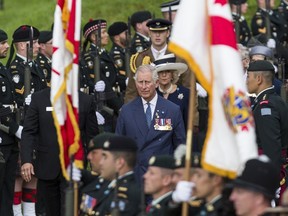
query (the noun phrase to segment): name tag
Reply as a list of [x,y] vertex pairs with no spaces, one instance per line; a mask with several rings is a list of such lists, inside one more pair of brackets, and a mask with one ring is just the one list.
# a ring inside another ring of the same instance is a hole
[[53,111],[53,107],[46,107],[46,111],[48,112],[52,112]]

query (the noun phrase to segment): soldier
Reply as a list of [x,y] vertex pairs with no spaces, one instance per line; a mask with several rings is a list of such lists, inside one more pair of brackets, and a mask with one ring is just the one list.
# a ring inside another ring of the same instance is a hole
[[[283,17],[287,24],[288,22],[288,2],[285,0],[281,0],[279,7],[278,5],[278,10],[279,12]],[[283,45],[287,46],[287,40],[286,43]]]
[[[105,118],[104,131],[109,132],[114,131],[115,123],[115,119],[123,103],[121,99],[119,94],[120,90],[119,85],[119,75],[118,70],[115,66],[113,60],[108,53],[105,48],[108,43],[109,38],[106,29],[107,21],[99,19],[91,21],[86,24],[83,29],[83,35],[85,39],[83,47],[84,51],[81,62],[82,66],[81,73],[86,76],[89,75],[85,79],[89,81],[88,85],[91,93],[93,92],[95,87],[96,92],[105,92],[104,97],[99,100],[105,101],[108,107],[114,111],[115,115],[99,110],[104,117]],[[95,70],[98,70],[97,67],[101,68],[99,72],[100,77],[96,77],[99,81],[94,85],[95,74]],[[95,64],[95,58],[99,58],[100,66]],[[89,51],[85,52],[87,44],[90,43]]]
[[131,51],[130,49],[131,55],[137,53],[137,52],[141,52],[145,49],[149,47],[151,45],[149,35],[149,31],[146,25],[149,20],[151,20],[152,17],[150,12],[148,11],[137,11],[139,12],[135,12],[131,17],[131,24],[135,32],[135,34],[131,42]]
[[121,92],[124,92],[126,89],[126,82],[125,82],[127,77],[126,68],[126,64],[130,64],[125,62],[125,52],[127,44],[127,33],[128,27],[126,23],[122,22],[114,22],[108,29],[108,33],[113,44],[111,49],[110,51],[110,55],[114,61],[114,63],[117,67],[119,71],[119,83]]
[[173,156],[163,155],[157,156],[152,156],[149,161],[149,165],[147,171],[143,176],[144,180],[144,190],[145,194],[152,195],[153,201],[147,206],[146,211],[148,216],[162,216],[166,215],[168,204],[171,199],[172,192],[175,186],[173,183],[172,178],[174,164],[174,160]]
[[251,37],[251,33],[246,20],[244,16],[242,15],[245,14],[247,11],[248,5],[247,0],[230,0],[230,4],[232,15],[233,20],[235,28],[236,33],[236,35],[238,31],[237,39],[239,44],[240,42],[243,46],[247,46],[248,42],[249,41]]
[[[101,171],[100,162],[102,158],[102,151],[104,142],[115,135],[111,133],[101,133],[93,138],[90,142],[88,146],[88,153],[87,157],[90,163],[91,167],[91,172],[86,170],[82,170],[82,176],[81,180],[83,183],[83,187],[81,188],[82,200],[80,206],[81,212],[90,215],[92,214],[94,206],[97,202],[96,200],[100,199],[102,194],[100,192],[102,189],[107,187],[110,181],[105,180],[101,175],[100,177]],[[95,202],[91,201],[94,200]]]
[[[271,10],[274,6],[274,0],[268,1],[270,5],[266,5],[267,0],[257,0],[258,8],[255,15],[253,17],[251,21],[251,27],[252,35],[255,36],[259,34],[266,34],[268,38],[272,39],[270,38],[276,39],[281,42],[283,42],[287,40],[288,32],[288,27],[287,23],[279,13],[277,10]],[[267,19],[264,17],[268,16],[268,18]]]
[[[128,85],[127,85],[125,97],[124,102],[127,103],[139,95],[138,94],[136,88],[134,77],[136,69],[141,65],[145,64],[149,64],[169,53],[167,49],[167,40],[170,35],[170,28],[172,23],[170,21],[163,19],[156,19],[148,21],[147,25],[149,28],[150,36],[152,44],[150,47],[143,51],[134,55],[132,55],[130,60],[131,72],[129,75]],[[177,84],[182,85],[188,88],[190,87],[191,74],[192,72],[188,69],[180,76]],[[197,107],[199,102],[194,103],[194,114],[193,125],[198,127],[198,116],[199,118]],[[181,62],[185,63],[183,60],[176,57],[176,62]],[[192,87],[196,89],[196,85],[195,83]],[[195,91],[195,98],[196,96],[196,90]]]
[[[1,165],[0,172],[0,215],[12,216],[13,214],[12,206],[13,202],[14,188],[19,150],[16,139],[15,133],[19,139],[21,137],[22,126],[19,127],[15,122],[15,114],[11,113],[16,104],[14,96],[14,86],[13,86],[10,74],[6,67],[0,62],[0,100],[1,106],[0,110],[1,120],[1,128],[5,125],[9,127],[5,133],[2,129],[0,129],[0,135],[1,139],[0,144],[2,155]],[[9,49],[8,38],[7,33],[0,29],[0,58],[2,59],[6,57]]]
[[271,202],[275,197],[276,190],[279,184],[278,180],[278,176],[277,169],[273,163],[269,159],[266,155],[263,155],[258,158],[251,159],[246,162],[245,167],[241,175],[236,178],[233,183],[233,190],[230,199],[234,204],[236,212],[236,215],[247,216],[262,215],[268,207],[271,207]]
[[166,2],[161,4],[160,9],[161,7],[162,16],[163,14],[164,19],[168,20],[173,23],[174,20],[179,6],[180,0],[171,0],[173,1]]
[[282,187],[281,192],[283,192],[286,187],[284,183],[286,174],[283,161],[286,161],[287,154],[288,132],[288,127],[287,123],[288,119],[288,107],[281,97],[276,94],[274,87],[272,84],[274,76],[274,67],[269,61],[259,60],[254,62],[250,63],[248,70],[247,83],[248,93],[256,93],[256,97],[252,103],[252,109],[256,127],[256,136],[259,154],[266,154],[270,158],[277,168],[278,173],[280,177],[278,181],[282,183],[278,185]]
[[140,210],[139,206],[140,202],[140,188],[138,184],[134,175],[133,169],[136,163],[137,157],[137,146],[135,142],[130,138],[122,136],[115,136],[110,138],[104,142],[103,147],[102,158],[100,162],[101,170],[101,175],[105,180],[111,181],[109,185],[103,191],[102,189],[103,195],[97,201],[95,209],[95,215],[110,215],[111,213],[118,212],[122,216],[136,216]]
[[38,41],[40,48],[39,47],[39,52],[37,56],[36,61],[37,63],[44,73],[47,83],[47,84],[50,88],[51,76],[51,71],[52,57],[53,49],[52,42],[52,38],[53,36],[52,31],[41,31],[39,37]]
[[[15,91],[16,101],[18,106],[23,106],[24,102],[24,75],[27,67],[29,68],[29,72],[31,72],[31,90],[28,94],[47,88],[47,84],[44,73],[35,61],[28,56],[28,47],[33,48],[33,57],[32,58],[36,57],[39,51],[39,46],[38,42],[39,32],[37,28],[27,25],[22,25],[15,30],[13,34],[13,39],[12,43],[14,44],[16,51],[16,55],[13,61],[10,63],[14,53],[14,49],[13,46],[7,63],[8,67],[9,66],[12,78],[13,83],[15,87]],[[33,43],[33,47],[32,46],[31,42]]]

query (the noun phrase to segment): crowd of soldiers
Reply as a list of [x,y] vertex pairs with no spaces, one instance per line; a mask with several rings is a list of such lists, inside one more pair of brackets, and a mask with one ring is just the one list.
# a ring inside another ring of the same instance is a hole
[[[67,168],[73,181],[77,182],[81,181],[78,203],[74,203],[78,215],[181,215],[183,202],[189,204],[189,215],[273,215],[276,208],[266,210],[273,203],[280,204],[279,196],[285,198],[288,134],[288,115],[286,83],[288,59],[288,2],[282,0],[279,6],[275,7],[274,0],[257,0],[258,9],[251,22],[251,32],[244,16],[248,6],[246,0],[229,0],[240,54],[243,64],[243,79],[238,82],[246,82],[256,127],[257,143],[260,157],[247,161],[243,172],[234,181],[207,171],[201,168],[201,152],[208,126],[208,94],[198,82],[191,82],[192,71],[188,67],[185,61],[169,51],[167,47],[180,0],[174,0],[161,5],[163,18],[154,18],[149,11],[138,11],[132,14],[128,22],[116,21],[107,28],[107,22],[103,19],[91,20],[84,25],[82,34],[84,39],[79,62],[79,124],[85,157],[84,169],[78,169],[74,163]],[[68,184],[61,171],[57,135],[52,116],[53,108],[50,101],[50,96],[53,43],[53,30],[39,31],[35,26],[21,25],[12,34],[12,44],[8,45],[8,36],[5,31],[0,30],[0,59],[7,58],[10,47],[9,58],[5,66],[0,62],[0,151],[0,216],[21,215],[67,215],[67,209],[72,208],[65,201],[65,190]],[[188,117],[190,93],[196,100],[191,109],[193,114],[193,143],[190,181],[184,181],[185,147]],[[110,52],[105,48],[111,39],[112,45]],[[131,37],[131,26],[136,34]],[[288,211],[284,207],[278,211]]]

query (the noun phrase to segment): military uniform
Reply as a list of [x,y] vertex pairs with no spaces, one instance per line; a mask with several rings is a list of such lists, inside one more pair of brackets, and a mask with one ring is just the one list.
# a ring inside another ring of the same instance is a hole
[[150,206],[152,207],[148,206],[147,211],[147,216],[165,216],[166,214],[169,202],[172,198],[171,199],[172,193],[173,192],[168,192],[168,193],[164,195],[164,197],[159,200],[158,200]]
[[103,192],[103,194],[99,200],[97,200],[96,206],[94,209],[95,212],[94,215],[99,215],[103,216],[111,214],[111,208],[118,206],[121,216],[133,216],[138,214],[140,210],[139,206],[140,202],[140,187],[137,182],[133,172],[130,172],[125,174],[123,178],[118,179],[117,186],[118,184],[117,191],[117,198],[115,204],[115,192],[116,188],[115,187],[116,183],[117,182],[113,181],[107,186]]
[[[6,163],[2,165],[3,161],[1,162],[0,173],[0,215],[4,215],[11,216],[13,215],[12,208],[14,192],[14,186],[16,174],[16,170],[18,158],[19,149],[16,140],[15,136],[7,133],[0,130],[0,148]],[[4,105],[8,105],[15,106],[14,93],[14,89],[11,78],[9,72],[6,68],[1,62],[0,65],[0,103]],[[1,124],[3,119],[4,118],[12,118],[15,122],[15,115],[12,113],[5,116],[6,117],[1,117]]]
[[[126,90],[126,82],[125,84],[126,78],[126,70],[125,53],[125,48],[123,48],[118,45],[114,43],[110,51],[110,55],[114,62],[114,63],[117,67],[119,71],[118,82],[120,87],[120,91],[122,92]],[[127,64],[129,64],[128,62]]]
[[141,35],[137,33],[136,32],[133,38],[132,37],[131,46],[131,50],[130,48],[131,55],[136,53],[141,52],[151,46],[151,41],[146,38],[145,38]]
[[279,13],[282,15],[283,15],[283,16],[287,23],[288,21],[288,3],[283,0],[281,0],[280,4],[278,8]]
[[33,62],[27,65],[27,61],[26,63],[22,58],[17,55],[10,65],[10,70],[12,78],[13,83],[15,87],[15,93],[16,101],[18,106],[23,106],[24,102],[24,79],[25,67],[29,67],[29,68],[31,72],[31,93],[42,90],[42,89],[47,88],[47,85],[46,80],[44,74],[40,68],[38,67],[37,63]]
[[35,61],[37,62],[37,64],[41,69],[42,70],[46,80],[47,84],[47,86],[51,87],[51,75],[52,63],[51,59],[49,59],[44,55],[40,53],[39,53]]
[[[288,32],[288,27],[287,23],[279,13],[278,10],[274,10],[269,13],[270,24],[271,28],[271,34],[272,38],[277,39],[281,42],[287,40]],[[251,23],[251,27],[252,35],[255,36],[259,34],[266,34],[267,30],[266,27],[266,23],[265,19],[266,13],[265,11],[259,8],[258,9],[252,19]]]
[[232,13],[233,22],[235,27],[237,20],[239,20],[239,28],[240,26],[239,33],[239,44],[240,42],[243,46],[247,46],[248,42],[249,41],[251,37],[251,33],[246,20],[244,16],[241,16],[240,19],[238,14]]

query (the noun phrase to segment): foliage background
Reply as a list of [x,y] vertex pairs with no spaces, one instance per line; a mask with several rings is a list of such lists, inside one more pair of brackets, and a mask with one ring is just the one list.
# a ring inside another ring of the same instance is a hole
[[[54,11],[57,0],[0,0],[4,2],[4,7],[0,12],[0,28],[6,31],[9,37],[9,43],[15,29],[24,24],[32,25],[36,27],[40,30],[49,30],[53,22]],[[94,19],[99,18],[103,18],[107,20],[109,25],[116,21],[127,21],[128,16],[131,16],[132,13],[138,10],[148,10],[152,12],[155,17],[161,17],[160,7],[161,3],[169,1],[170,0],[82,0],[82,17],[81,21],[83,27],[88,22],[90,18]],[[251,16],[256,12],[256,0],[248,0],[249,7],[248,8],[248,12],[245,16],[250,24]],[[275,5],[278,5],[280,0],[276,0]]]

